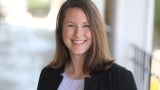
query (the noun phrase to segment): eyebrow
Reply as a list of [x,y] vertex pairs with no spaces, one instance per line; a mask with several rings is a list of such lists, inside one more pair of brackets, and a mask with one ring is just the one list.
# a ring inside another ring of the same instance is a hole
[[[75,22],[69,21],[63,23],[66,24],[71,23],[75,24]],[[89,24],[89,22],[84,22],[81,24]]]

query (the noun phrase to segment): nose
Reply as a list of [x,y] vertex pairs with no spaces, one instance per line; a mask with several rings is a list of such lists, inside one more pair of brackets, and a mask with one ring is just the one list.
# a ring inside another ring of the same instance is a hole
[[80,27],[76,27],[74,34],[76,37],[80,37],[82,35],[82,31]]

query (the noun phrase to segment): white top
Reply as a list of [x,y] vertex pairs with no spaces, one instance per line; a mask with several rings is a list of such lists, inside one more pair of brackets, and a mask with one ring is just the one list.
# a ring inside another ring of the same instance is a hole
[[63,79],[58,88],[58,90],[84,90],[84,79],[75,79],[71,78],[68,76],[67,76],[65,72],[63,74],[62,72]]

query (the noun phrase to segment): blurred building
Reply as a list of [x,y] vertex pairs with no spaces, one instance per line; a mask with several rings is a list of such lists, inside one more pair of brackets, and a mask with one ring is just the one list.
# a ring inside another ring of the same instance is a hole
[[[160,74],[158,73],[160,69],[159,69],[158,65],[160,65],[160,58],[154,58],[160,56],[160,53],[153,54],[153,52],[158,51],[159,51],[158,47],[157,49],[153,48],[153,44],[154,26],[155,0],[106,0],[102,0],[101,2],[94,0],[93,1],[97,4],[104,19],[105,21],[106,17],[108,20],[108,15],[105,14],[109,14],[110,19],[106,22],[106,30],[109,34],[109,41],[111,49],[111,52],[117,63],[131,70],[134,74],[135,78],[138,88],[138,90],[159,90],[160,88]],[[153,80],[152,77],[156,77],[156,80]],[[106,8],[110,10],[111,11],[105,11]],[[108,25],[108,21],[110,21],[109,23]],[[105,6],[108,5],[107,7]]]
[[[4,18],[4,23],[0,23],[0,71],[4,73],[0,75],[0,89],[5,90],[22,90],[25,86],[25,90],[35,90],[38,80],[39,75],[41,70],[51,59],[54,54],[55,45],[54,36],[54,31],[56,22],[56,18],[60,5],[66,0],[38,0],[40,1],[44,1],[46,5],[46,9],[32,10],[34,9],[28,10],[28,6],[27,2],[29,1],[33,2],[32,5],[37,1],[35,0],[0,0],[0,17]],[[159,78],[157,72],[159,67],[159,61],[155,60],[152,55],[153,54],[153,46],[154,18],[154,14],[155,0],[97,0],[93,0],[97,6],[101,14],[103,19],[106,24],[106,33],[107,33],[111,51],[112,56],[114,57],[117,63],[127,68],[133,72],[135,77],[136,82],[139,90],[149,90],[151,86],[160,85],[159,80],[157,83],[157,77],[153,82],[151,78],[152,74],[152,71],[156,72],[156,76]],[[156,57],[160,56],[158,49],[154,53]],[[152,70],[150,69],[153,62],[155,67]],[[12,79],[15,74],[19,74],[13,79]],[[151,89],[152,90],[159,90],[157,89]],[[36,6],[35,9],[40,6]],[[44,11],[46,13],[40,13]]]

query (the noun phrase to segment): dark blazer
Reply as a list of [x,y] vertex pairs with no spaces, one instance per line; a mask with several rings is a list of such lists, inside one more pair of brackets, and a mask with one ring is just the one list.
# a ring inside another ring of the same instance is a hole
[[[128,70],[123,67],[120,66],[116,64],[113,64],[110,69],[107,70],[107,71],[91,74],[91,77],[89,77],[85,78],[85,81],[84,90],[137,90],[137,89],[132,73]],[[64,72],[64,68],[54,69],[50,67],[45,67],[42,71],[40,75],[39,81],[38,85],[37,90],[57,90],[57,89],[63,78],[62,74],[61,76],[60,74]]]

